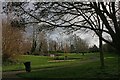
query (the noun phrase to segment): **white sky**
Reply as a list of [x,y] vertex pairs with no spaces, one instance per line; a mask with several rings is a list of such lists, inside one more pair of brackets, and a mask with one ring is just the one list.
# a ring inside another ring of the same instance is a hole
[[[94,35],[93,31],[90,31],[86,33],[81,32],[83,33],[78,32],[80,33],[74,33],[82,39],[86,40],[90,47],[91,46],[95,45],[99,46],[99,41],[97,36],[95,35]],[[62,32],[62,29],[56,29],[50,33],[49,36],[51,38],[54,40],[60,39],[59,40],[59,41],[63,41],[69,37],[65,34],[62,34],[63,30]],[[32,27],[28,27],[27,29],[26,27],[27,34],[25,35],[30,36],[32,35],[32,30],[33,32]]]
[[[78,33],[76,33],[76,35],[85,40],[89,43],[90,46],[97,45],[98,47],[99,43],[98,38],[97,36],[93,36],[94,33],[91,31],[89,32],[84,34]],[[62,38],[58,36],[61,36],[58,34],[60,31],[59,29],[58,31],[56,30],[54,31],[53,31],[50,37],[54,39],[58,38],[57,37],[62,39],[62,40],[66,38],[68,37],[66,35],[62,35]],[[27,36],[30,36],[32,31],[32,29],[30,27],[26,29],[27,31]]]
[[[81,32],[75,34],[80,37],[82,39],[86,40],[90,47],[91,46],[95,45],[99,46],[99,40],[97,36],[95,34],[93,37],[93,31],[89,31],[88,33],[82,33],[84,32],[80,33]],[[54,39],[55,41],[57,38],[63,40],[68,38],[68,36],[64,34],[59,35],[61,34],[59,34],[61,29],[59,30],[60,29],[55,29],[57,30],[53,31],[50,37]],[[74,34],[74,33],[73,32],[73,34]]]

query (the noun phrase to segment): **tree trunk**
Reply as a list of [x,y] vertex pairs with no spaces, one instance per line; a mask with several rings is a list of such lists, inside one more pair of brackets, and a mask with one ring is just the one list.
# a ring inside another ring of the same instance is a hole
[[31,49],[31,54],[33,54],[34,50],[35,52],[36,46],[36,42],[33,38],[32,48]]
[[[104,56],[102,48],[102,40],[99,36],[99,48],[100,56],[101,68],[104,68],[105,64],[104,63]],[[102,36],[102,32],[100,32],[101,37]]]

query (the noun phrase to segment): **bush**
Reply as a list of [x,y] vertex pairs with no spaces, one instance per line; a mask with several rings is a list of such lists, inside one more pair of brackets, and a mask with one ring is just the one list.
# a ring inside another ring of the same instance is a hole
[[20,29],[16,27],[12,27],[10,23],[8,22],[3,21],[2,26],[3,26],[2,33],[3,37],[2,35],[3,39],[2,37],[2,50],[3,56],[2,54],[3,60],[3,62],[7,62],[5,61],[10,62],[16,62],[13,60],[16,60],[18,55],[21,54],[21,50],[20,50],[22,46],[21,45],[21,41],[22,43],[21,38],[22,40],[22,35]]

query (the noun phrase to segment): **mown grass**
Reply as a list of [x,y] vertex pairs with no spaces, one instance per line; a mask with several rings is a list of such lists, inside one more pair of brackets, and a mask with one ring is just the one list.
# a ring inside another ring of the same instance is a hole
[[[81,62],[79,59],[78,61],[68,65],[66,67],[58,68],[50,69],[46,69],[37,71],[29,72],[31,73],[26,73],[18,74],[18,76],[25,78],[116,78],[120,77],[118,75],[118,60],[117,55],[113,54],[105,54],[105,68],[101,68],[100,65],[100,64],[99,60],[95,60],[93,59],[97,57],[93,56],[94,55],[99,56],[95,54],[89,54],[84,56],[87,62],[83,63],[85,62]],[[89,62],[92,58],[93,62]],[[76,56],[75,54],[74,56],[78,57],[78,55]],[[72,56],[73,56],[73,54],[69,55]]]
[[[15,64],[13,64],[3,65],[2,70],[5,71],[9,71],[20,70],[24,70],[24,64],[22,63],[29,61],[31,62],[31,67],[32,69],[36,69],[39,68],[40,70],[40,68],[55,67],[60,66],[67,65],[78,62],[79,61],[84,61],[88,59],[93,57],[94,59],[94,55],[96,57],[99,55],[97,54],[91,54],[89,53],[84,56],[83,56],[80,54],[76,54],[72,53],[74,54],[68,54],[68,59],[72,60],[71,59],[74,61],[70,61],[56,62],[48,62],[54,60],[54,58],[47,56],[39,56],[27,55],[23,55],[18,58],[18,62]],[[59,56],[59,60],[60,58],[63,59],[64,59],[64,54],[61,56]]]

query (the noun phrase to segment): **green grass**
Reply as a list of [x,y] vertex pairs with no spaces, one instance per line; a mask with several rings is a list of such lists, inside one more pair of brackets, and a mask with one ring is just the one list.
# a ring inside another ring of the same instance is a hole
[[[2,70],[5,71],[9,71],[20,70],[24,70],[24,64],[23,63],[27,61],[30,61],[31,63],[31,67],[32,69],[36,69],[39,68],[40,69],[41,68],[54,67],[67,65],[78,62],[79,61],[84,61],[90,58],[91,56],[91,58],[97,55],[96,53],[96,55],[92,54],[87,54],[84,56],[83,56],[79,54],[68,54],[68,58],[73,60],[75,61],[71,61],[57,62],[47,62],[53,60],[53,58],[46,56],[39,56],[27,55],[23,55],[18,58],[19,60],[20,61],[15,64],[13,64],[3,65]],[[59,58],[64,58],[63,54],[62,56],[59,56]]]
[[[89,78],[116,78],[118,75],[118,68],[117,63],[118,59],[116,54],[105,54],[105,69],[101,69],[100,67],[99,54],[97,53],[88,53],[84,55],[84,56],[80,54],[68,54],[68,59],[73,60],[73,61],[54,62],[50,62],[48,61],[53,61],[55,59],[47,56],[38,56],[28,55],[24,55],[20,56],[19,61],[18,63],[14,64],[12,64],[4,65],[2,68],[3,71],[7,71],[20,70],[24,70],[24,66],[23,63],[27,61],[29,61],[31,62],[31,66],[32,70],[36,70],[35,69],[38,71],[33,71],[29,73],[22,73],[17,75],[24,78],[85,78],[87,76]],[[62,56],[59,56],[59,59],[64,59],[64,58],[63,54]],[[43,70],[38,70],[38,69],[42,69]]]
[[[100,62],[98,60],[94,60],[95,56],[99,56],[95,54],[88,54],[86,55],[81,57],[80,55],[79,57],[84,58],[84,60],[83,61],[85,60],[86,62],[82,62],[81,60],[78,60],[75,62],[66,66],[66,67],[59,68],[47,69],[37,71],[29,72],[31,73],[26,73],[18,74],[18,76],[25,78],[87,78],[85,77],[90,78],[117,78],[118,76],[118,67],[117,62],[118,64],[117,60],[118,62],[117,58],[118,59],[116,55],[112,54],[105,54],[105,63],[106,65],[104,69],[101,69],[100,66]],[[78,55],[72,54],[68,56],[72,56],[77,57],[79,56]],[[91,60],[93,60],[92,62],[88,62]]]

